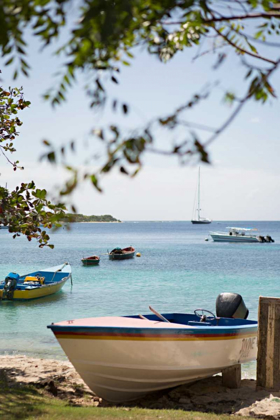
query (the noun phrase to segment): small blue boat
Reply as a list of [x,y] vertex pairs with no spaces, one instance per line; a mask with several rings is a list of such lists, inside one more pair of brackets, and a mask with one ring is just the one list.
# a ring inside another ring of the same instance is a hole
[[47,296],[55,293],[59,291],[71,276],[71,266],[67,263],[46,269],[37,271],[21,276],[16,273],[9,273],[5,280],[0,283],[0,300],[29,300]]

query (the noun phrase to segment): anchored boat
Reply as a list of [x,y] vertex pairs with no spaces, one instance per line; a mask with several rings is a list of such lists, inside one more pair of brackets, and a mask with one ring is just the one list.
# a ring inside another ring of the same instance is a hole
[[101,259],[97,256],[89,256],[91,257],[83,258],[81,260],[83,264],[83,265],[88,266],[95,266],[99,264],[100,260]]
[[248,311],[240,295],[226,293],[219,295],[217,302],[217,316],[206,310],[195,310],[193,314],[172,313],[160,314],[152,308],[153,314],[116,317],[89,318],[65,321],[49,325],[69,359],[79,374],[91,389],[100,397],[113,402],[121,402],[136,399],[150,392],[173,387],[217,374],[227,367],[240,363],[245,363],[256,359],[257,351],[257,322],[238,318],[247,318]]
[[210,232],[210,236],[212,237],[213,241],[220,242],[251,242],[249,243],[265,242],[270,243],[268,242],[273,242],[275,241],[271,238],[272,237],[267,235],[266,237],[255,234],[251,232],[254,232],[258,230],[254,228],[244,228],[232,227],[228,227],[226,228],[230,230],[227,232]]
[[67,263],[46,269],[37,271],[21,276],[16,273],[10,273],[0,284],[0,300],[25,300],[34,299],[47,296],[55,293],[59,291],[71,276],[71,266]]
[[126,259],[133,258],[135,254],[135,248],[131,247],[124,248],[122,249],[120,248],[116,248],[112,250],[109,254],[109,259],[114,260],[121,260]]
[[201,212],[200,203],[200,168],[199,166],[198,178],[197,197],[197,208],[196,210],[197,216],[192,218],[191,223],[194,224],[209,224],[212,222],[211,220],[207,218],[201,217],[200,212]]

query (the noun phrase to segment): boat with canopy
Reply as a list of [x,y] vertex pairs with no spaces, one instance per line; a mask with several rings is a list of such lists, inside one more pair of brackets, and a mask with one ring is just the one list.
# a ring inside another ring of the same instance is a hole
[[218,295],[216,309],[217,315],[203,309],[196,309],[193,314],[175,313],[160,314],[150,306],[152,312],[146,315],[116,316],[68,320],[52,324],[48,326],[53,332],[67,356],[87,385],[100,397],[113,402],[122,402],[136,399],[148,393],[173,387],[217,374],[226,368],[239,363],[246,363],[256,359],[257,351],[257,321],[247,320],[248,311],[240,295],[227,293]]
[[19,274],[11,272],[0,284],[0,301],[28,300],[43,297],[56,293],[61,289],[69,278],[71,278],[71,266],[67,263],[42,270],[40,270],[21,276]]
[[209,233],[212,238],[214,242],[248,242],[252,243],[263,242],[275,242],[268,234],[266,237],[260,235],[254,232],[258,232],[258,229],[254,228],[226,227],[230,230],[227,232],[211,232]]

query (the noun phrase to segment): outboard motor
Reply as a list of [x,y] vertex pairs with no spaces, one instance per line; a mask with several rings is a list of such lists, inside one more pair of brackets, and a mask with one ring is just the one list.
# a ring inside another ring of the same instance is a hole
[[19,274],[11,272],[5,279],[5,286],[4,284],[2,299],[7,299],[12,300],[13,298],[14,291],[16,288],[18,279],[20,278]]
[[271,236],[267,235],[265,238],[266,242],[275,242],[272,238]]
[[217,317],[229,318],[247,319],[249,312],[245,304],[241,295],[234,293],[222,293],[218,295],[216,302],[216,313]]

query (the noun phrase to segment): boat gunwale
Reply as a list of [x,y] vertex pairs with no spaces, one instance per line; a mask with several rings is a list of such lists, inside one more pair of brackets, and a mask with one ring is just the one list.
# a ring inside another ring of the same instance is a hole
[[[148,327],[147,322],[144,321],[146,325],[140,326],[130,326],[110,325],[112,326],[104,325],[73,325],[73,321],[70,320],[68,325],[56,323],[46,326],[54,332],[57,331],[73,333],[77,332],[86,333],[98,333],[129,334],[146,334],[151,335],[152,333],[177,334],[181,334],[185,331],[190,334],[194,334],[198,332],[201,334],[205,333],[212,335],[216,333],[220,334],[232,332],[234,334],[240,332],[252,330],[252,332],[257,331],[258,327],[258,322],[253,320],[243,320],[244,324],[227,325],[221,326],[217,325],[203,326],[199,326],[176,323],[169,323],[172,325],[166,325],[166,323],[158,322],[155,324],[155,320],[147,320],[154,324]],[[168,316],[168,314],[164,314],[164,316]],[[126,319],[130,317],[122,317]],[[232,319],[230,318],[222,318],[225,319]]]

